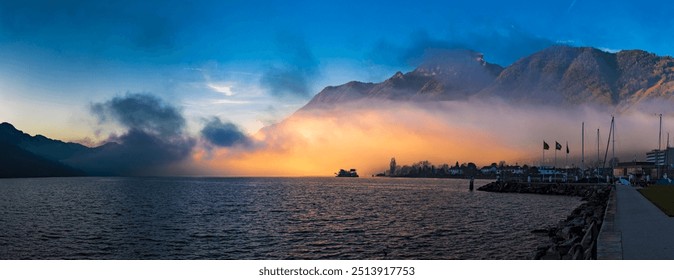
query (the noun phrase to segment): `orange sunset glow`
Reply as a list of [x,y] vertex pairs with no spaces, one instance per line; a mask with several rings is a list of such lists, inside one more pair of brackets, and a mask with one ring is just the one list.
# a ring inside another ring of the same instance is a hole
[[238,147],[218,150],[209,158],[199,153],[195,159],[203,162],[214,171],[219,170],[233,175],[308,176],[326,176],[342,168],[356,168],[364,174],[374,174],[383,171],[391,157],[396,157],[402,163],[411,163],[423,160],[428,160],[436,164],[473,161],[484,164],[500,160],[515,160],[527,157],[526,150],[503,141],[496,135],[487,131],[486,127],[476,127],[452,114],[439,111],[423,111],[417,108],[391,102],[390,107],[374,109],[337,109],[327,112],[316,113],[300,111],[281,123],[264,129],[254,135],[261,147],[246,148]]
[[[250,145],[239,145],[207,151],[199,148],[193,155],[187,171],[193,174],[240,176],[329,176],[342,168],[356,168],[364,177],[386,170],[389,160],[394,156],[400,165],[410,165],[417,162],[427,160],[436,165],[473,162],[480,166],[502,161],[523,164],[540,164],[542,159],[542,141],[568,143],[571,151],[567,163],[564,151],[558,152],[558,164],[578,165],[580,160],[581,133],[579,124],[586,121],[586,155],[588,164],[593,163],[596,156],[596,128],[608,129],[610,112],[589,107],[567,108],[514,105],[493,100],[488,102],[440,102],[433,104],[412,105],[399,102],[355,103],[320,111],[300,110],[282,122],[262,129],[253,136],[254,143]],[[629,157],[632,150],[647,149],[652,143],[624,137],[625,133],[651,134],[656,128],[653,116],[641,112],[625,111],[619,121],[617,144],[623,157]],[[549,150],[546,155],[545,164],[554,164],[554,150]]]

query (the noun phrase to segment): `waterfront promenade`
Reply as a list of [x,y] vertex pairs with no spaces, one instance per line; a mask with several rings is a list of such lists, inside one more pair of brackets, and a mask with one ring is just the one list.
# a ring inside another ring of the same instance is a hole
[[622,258],[629,260],[654,260],[661,259],[674,260],[674,217],[669,217],[639,193],[634,187],[621,185],[616,185],[616,192],[617,198],[615,220],[615,230],[620,232],[622,243]]

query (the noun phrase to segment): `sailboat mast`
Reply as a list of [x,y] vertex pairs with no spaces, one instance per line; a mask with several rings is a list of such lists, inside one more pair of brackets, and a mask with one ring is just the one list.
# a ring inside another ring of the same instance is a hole
[[600,164],[600,132],[599,127],[597,130],[597,166],[601,165]]
[[612,123],[611,121],[612,129],[612,166],[610,167],[614,168],[616,163],[615,154],[615,127],[614,116],[612,116]]
[[600,152],[599,148],[600,146],[600,142],[599,137],[600,139],[600,132],[598,127],[597,132],[597,160],[596,175],[599,176],[600,158]]
[[582,150],[581,155],[581,170],[584,170],[584,136],[584,122],[582,122],[582,133],[581,150]]
[[659,128],[658,149],[659,151],[661,148],[661,140],[662,136],[661,138],[662,130],[662,114],[659,114]]
[[656,159],[657,173],[658,178],[662,177],[661,176],[661,174],[660,161],[662,152],[661,148],[661,144],[662,124],[662,114],[659,114],[659,128],[658,147],[658,151]]
[[607,142],[604,159],[603,161],[602,168],[603,170],[606,166],[606,163],[607,159],[608,151],[610,147],[613,134],[613,126],[614,122],[613,121],[613,116],[608,136]]

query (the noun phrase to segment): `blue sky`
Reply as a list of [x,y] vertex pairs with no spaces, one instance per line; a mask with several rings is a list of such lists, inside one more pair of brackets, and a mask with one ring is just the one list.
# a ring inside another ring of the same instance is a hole
[[355,80],[378,82],[400,71],[410,71],[427,47],[468,48],[483,52],[487,60],[505,66],[524,56],[553,44],[592,46],[609,50],[642,49],[661,55],[674,55],[674,16],[674,6],[665,1],[547,1],[538,3],[529,1],[341,1],[115,1],[0,1],[0,120],[11,122],[30,133],[74,140],[86,138],[97,141],[122,128],[111,126],[101,128],[91,114],[89,105],[129,93],[150,93],[178,106],[186,116],[189,130],[196,131],[215,116],[240,126],[248,133],[282,119],[304,104],[323,87]]

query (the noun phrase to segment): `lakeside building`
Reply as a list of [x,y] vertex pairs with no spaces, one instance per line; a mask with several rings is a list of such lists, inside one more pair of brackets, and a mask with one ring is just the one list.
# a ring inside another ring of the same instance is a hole
[[664,150],[658,150],[656,149],[646,153],[646,161],[651,162],[657,165],[664,166],[674,167],[674,148],[669,147]]
[[670,169],[674,168],[674,148],[668,147],[663,150],[658,150],[656,149],[646,153],[646,161],[654,164],[656,171],[661,173],[653,178],[660,178],[664,174],[669,173]]
[[664,155],[665,153],[666,152],[655,149],[646,153],[646,161],[652,163],[661,165],[664,164]]
[[658,150],[656,149],[646,153],[646,161],[662,166],[667,166],[674,167],[674,148],[667,148],[664,150]]
[[549,175],[553,175],[560,174],[560,172],[553,167],[551,166],[539,166],[538,171],[539,174],[542,175],[546,176]]
[[499,168],[496,166],[485,166],[480,169],[480,172],[485,175],[495,175],[499,173]]
[[459,176],[463,175],[463,169],[462,169],[458,167],[453,167],[448,170],[448,173],[453,176]]
[[622,177],[635,178],[641,180],[646,180],[652,178],[656,178],[657,173],[657,169],[655,163],[651,162],[625,162],[619,163],[614,167],[613,172],[614,177]]
[[516,166],[506,166],[503,170],[503,172],[507,174],[518,175],[523,175],[525,172],[524,168],[518,165],[514,165]]

